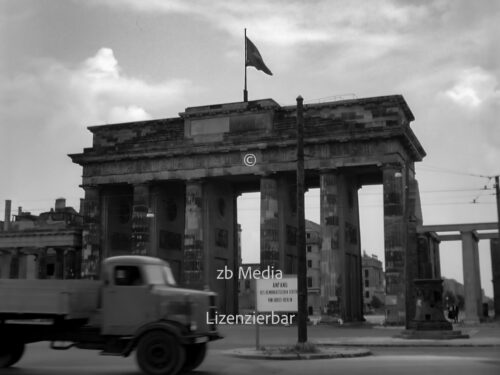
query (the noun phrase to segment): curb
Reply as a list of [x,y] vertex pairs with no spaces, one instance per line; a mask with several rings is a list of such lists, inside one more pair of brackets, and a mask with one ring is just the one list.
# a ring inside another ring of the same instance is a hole
[[315,344],[327,347],[500,347],[500,341],[496,340],[495,342],[457,342],[457,339],[452,339],[454,342],[448,342],[448,340],[436,340],[414,339],[401,339],[396,341],[372,341],[368,340],[361,342],[350,342],[344,341],[340,342],[326,341],[314,341]]
[[222,351],[223,354],[239,358],[246,359],[284,360],[304,360],[323,359],[346,358],[350,358],[368,356],[372,354],[370,350],[363,348],[340,348],[323,348],[321,353],[271,353],[260,350],[259,351],[253,348],[241,348]]

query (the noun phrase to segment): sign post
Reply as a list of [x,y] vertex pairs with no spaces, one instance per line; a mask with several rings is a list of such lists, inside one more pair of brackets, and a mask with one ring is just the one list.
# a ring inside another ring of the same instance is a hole
[[[285,312],[289,313],[298,311],[297,275],[286,275],[279,279],[275,278],[271,279],[256,279],[256,315],[263,313]],[[259,325],[257,322],[256,327],[256,350],[259,350],[260,344],[260,336]]]
[[[256,327],[256,350],[258,351],[260,347],[260,338],[259,325],[257,322]],[[258,313],[260,312],[256,311],[256,315],[258,315]]]

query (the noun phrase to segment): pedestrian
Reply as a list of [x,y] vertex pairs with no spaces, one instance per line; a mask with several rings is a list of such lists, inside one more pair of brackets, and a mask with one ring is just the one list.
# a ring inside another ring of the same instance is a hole
[[458,323],[459,308],[458,304],[455,304],[454,307],[454,322],[457,323]]
[[454,321],[454,305],[449,305],[448,310],[448,319],[452,321]]

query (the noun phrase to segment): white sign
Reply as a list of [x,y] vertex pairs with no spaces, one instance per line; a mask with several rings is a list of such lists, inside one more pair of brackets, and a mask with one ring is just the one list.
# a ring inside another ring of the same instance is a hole
[[256,279],[256,306],[258,312],[270,312],[274,311],[289,312],[298,312],[297,276],[284,276],[280,279]]

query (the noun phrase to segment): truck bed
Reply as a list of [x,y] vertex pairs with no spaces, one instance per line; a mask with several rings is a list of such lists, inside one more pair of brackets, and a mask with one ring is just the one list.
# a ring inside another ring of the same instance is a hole
[[60,316],[66,319],[82,319],[89,318],[98,306],[99,297],[100,281],[82,280],[39,280],[0,279],[0,317],[7,317],[18,316],[22,319],[23,315],[32,317],[37,316],[41,318],[49,316]]

